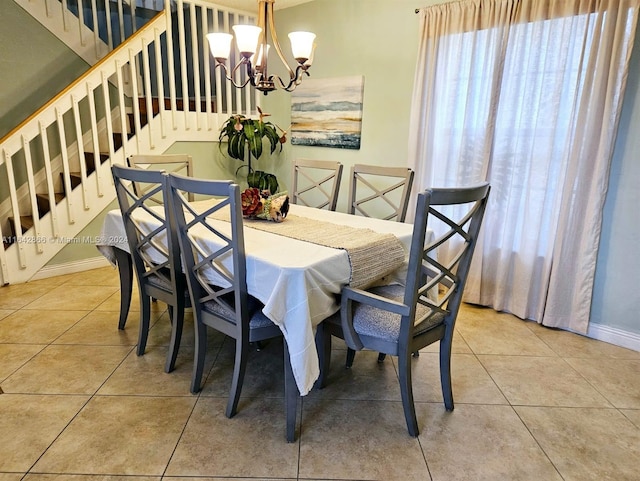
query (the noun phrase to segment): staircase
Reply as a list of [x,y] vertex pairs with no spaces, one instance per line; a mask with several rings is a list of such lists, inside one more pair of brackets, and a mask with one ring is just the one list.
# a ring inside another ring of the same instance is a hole
[[[116,31],[126,32],[123,17],[118,15],[129,7],[130,16],[146,2],[157,5],[161,0],[139,0],[133,5],[123,0],[13,0],[37,18],[45,16],[48,28],[61,38],[73,31],[79,36],[74,43],[93,66],[89,71],[0,140],[0,169],[5,171],[10,191],[0,196],[0,234],[4,240],[0,252],[0,284],[26,282],[115,199],[110,170],[112,164],[125,164],[128,155],[162,153],[177,141],[215,141],[220,124],[232,114],[250,115],[255,112],[259,97],[255,91],[234,89],[217,71],[213,74],[205,38],[206,33],[227,30],[234,23],[255,21],[250,14],[200,0],[165,0],[164,7],[142,26],[133,23],[130,36],[119,45],[113,45]],[[105,25],[113,20],[119,27]],[[94,24],[99,26],[99,32],[92,31]]]

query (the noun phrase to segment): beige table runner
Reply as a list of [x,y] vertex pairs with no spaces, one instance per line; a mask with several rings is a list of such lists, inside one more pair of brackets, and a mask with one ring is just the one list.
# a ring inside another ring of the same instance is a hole
[[248,227],[269,232],[328,247],[346,250],[351,264],[351,275],[350,286],[357,288],[365,288],[398,268],[403,264],[406,254],[401,242],[392,234],[382,234],[366,228],[358,228],[321,221],[289,214],[283,222],[279,223],[261,220],[244,219],[244,225]]
[[[367,228],[359,228],[288,214],[285,220],[279,223],[264,220],[250,219],[243,219],[244,226],[332,248],[346,250],[349,258],[351,270],[350,286],[357,288],[366,288],[398,268],[404,263],[406,254],[402,244],[393,234],[382,234]],[[211,201],[197,201],[190,204],[199,213],[211,206]],[[224,211],[213,214],[214,219],[229,221],[229,213]]]

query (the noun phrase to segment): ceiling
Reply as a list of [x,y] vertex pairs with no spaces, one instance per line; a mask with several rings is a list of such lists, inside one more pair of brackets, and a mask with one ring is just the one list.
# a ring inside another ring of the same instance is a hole
[[[232,7],[240,10],[251,11],[257,11],[257,0],[207,0],[211,3],[214,3],[219,5]],[[313,0],[276,0],[274,7],[276,10],[285,8],[312,1]]]

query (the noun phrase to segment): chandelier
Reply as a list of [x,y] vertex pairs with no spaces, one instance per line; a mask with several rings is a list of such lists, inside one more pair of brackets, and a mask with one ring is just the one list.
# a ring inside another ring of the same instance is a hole
[[[223,70],[226,78],[237,88],[243,88],[249,84],[266,94],[278,88],[291,92],[301,83],[304,75],[309,75],[308,70],[313,60],[315,34],[308,32],[292,32],[288,34],[291,44],[292,52],[297,64],[294,70],[290,67],[283,54],[277,39],[274,21],[274,6],[275,0],[258,0],[258,25],[233,25],[237,48],[240,53],[240,59],[234,67],[229,69],[226,63],[230,56],[233,35],[226,33],[211,33],[207,35],[211,53],[215,60],[215,67]],[[290,79],[283,81],[279,75],[269,75],[268,70],[268,55],[271,45],[267,42],[270,35],[272,44],[282,62],[288,71]],[[236,82],[237,73],[244,65],[246,69],[246,80]]]

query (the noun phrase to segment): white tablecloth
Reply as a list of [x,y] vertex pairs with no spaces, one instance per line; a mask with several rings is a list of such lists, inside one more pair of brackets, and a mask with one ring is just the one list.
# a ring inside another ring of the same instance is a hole
[[[245,224],[245,246],[247,262],[247,282],[248,292],[264,304],[263,313],[280,327],[287,342],[294,374],[301,395],[307,395],[320,373],[314,337],[316,325],[339,309],[338,298],[342,287],[348,284],[351,272],[348,254],[345,250],[332,248],[250,228]],[[377,232],[394,234],[404,246],[408,255],[413,225],[380,220],[295,205],[291,205],[289,213],[330,223],[370,229]],[[129,252],[120,211],[114,210],[108,213],[104,221],[98,249],[114,264],[113,246]],[[400,268],[381,282],[385,283],[404,282],[405,268]]]

